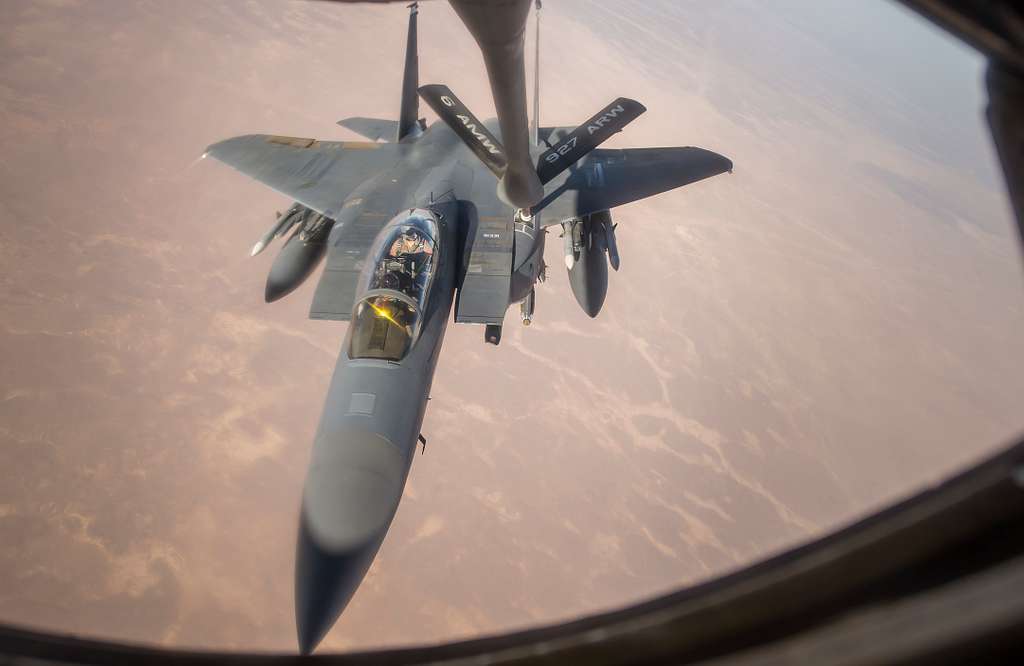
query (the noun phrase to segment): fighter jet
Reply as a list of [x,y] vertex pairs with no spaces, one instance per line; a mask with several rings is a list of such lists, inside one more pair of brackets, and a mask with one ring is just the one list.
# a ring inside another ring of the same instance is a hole
[[[591,318],[599,314],[607,292],[609,262],[617,270],[620,256],[609,209],[732,170],[732,162],[719,154],[694,147],[601,150],[598,146],[646,110],[638,101],[619,97],[576,128],[539,126],[536,85],[529,151],[530,174],[543,189],[531,207],[513,207],[501,197],[511,161],[497,120],[482,122],[444,85],[418,86],[417,5],[410,7],[399,119],[349,118],[338,122],[368,141],[334,141],[266,134],[239,136],[210,145],[205,153],[296,201],[254,246],[253,255],[294,229],[269,271],[265,300],[278,300],[301,284],[326,255],[326,264],[312,299],[310,318],[349,321],[314,442],[300,509],[295,576],[295,610],[300,651],[310,654],[350,601],[382,543],[398,507],[416,449],[426,443],[421,427],[444,335],[452,313],[456,323],[482,325],[486,343],[499,344],[506,310],[518,302],[522,322],[528,325],[534,316],[536,283],[547,275],[543,256],[547,227],[561,225],[567,271],[575,298]],[[430,125],[418,114],[421,97],[440,118]]]

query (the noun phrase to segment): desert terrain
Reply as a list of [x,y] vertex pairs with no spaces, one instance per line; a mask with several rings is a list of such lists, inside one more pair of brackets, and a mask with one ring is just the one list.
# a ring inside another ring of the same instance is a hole
[[[535,324],[524,329],[511,309],[501,346],[484,345],[479,327],[450,327],[423,429],[430,446],[416,458],[396,521],[364,584],[322,647],[327,650],[444,641],[550,622],[619,606],[718,575],[829,531],[993,452],[1024,430],[1024,297],[1019,244],[982,116],[981,58],[891,3],[549,1],[544,8],[542,122],[574,126],[620,94],[638,99],[650,109],[609,146],[697,145],[730,157],[735,172],[614,210],[622,262],[599,318],[590,320],[571,298],[556,233],[548,246],[549,281],[539,287]],[[405,37],[405,7],[247,0],[201,3],[6,0],[0,8],[0,622],[166,646],[293,651],[292,569],[299,498],[312,437],[346,324],[305,318],[316,277],[280,303],[263,304],[263,284],[276,247],[252,260],[248,249],[291,202],[200,154],[217,139],[255,132],[335,139],[358,138],[333,123],[346,116],[396,117]],[[420,13],[420,81],[446,83],[482,118],[493,111],[479,53],[446,2],[429,2]]]

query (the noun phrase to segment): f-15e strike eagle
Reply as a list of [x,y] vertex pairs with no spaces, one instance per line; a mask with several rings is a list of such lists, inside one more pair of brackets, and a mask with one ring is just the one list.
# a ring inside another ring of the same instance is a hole
[[[266,301],[275,301],[300,286],[326,254],[326,265],[312,300],[310,318],[350,321],[321,416],[302,497],[295,578],[296,619],[300,651],[311,653],[347,605],[381,545],[397,509],[418,442],[435,367],[452,308],[456,323],[485,325],[485,342],[499,344],[506,309],[517,302],[524,325],[534,316],[534,285],[545,278],[544,250],[547,226],[561,225],[570,284],[577,301],[591,318],[599,314],[606,295],[609,263],[617,270],[620,261],[609,209],[731,170],[732,162],[719,154],[693,147],[604,150],[597,147],[646,110],[639,102],[620,97],[576,128],[539,126],[536,87],[532,125],[527,139],[523,37],[530,0],[450,0],[483,51],[499,120],[482,122],[443,84],[418,87],[417,6],[411,4],[399,120],[349,118],[338,123],[370,141],[329,141],[274,135],[244,135],[210,145],[205,153],[296,201],[252,249],[255,255],[276,238],[293,231],[272,265],[266,287]],[[428,125],[418,114],[418,96],[434,110],[442,122]]]

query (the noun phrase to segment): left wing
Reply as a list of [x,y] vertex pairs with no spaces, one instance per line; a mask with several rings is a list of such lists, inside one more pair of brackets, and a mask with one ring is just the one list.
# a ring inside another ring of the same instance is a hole
[[352,117],[337,121],[337,124],[359,134],[372,141],[394,141],[398,133],[399,121],[364,117]]
[[546,188],[546,194],[535,210],[542,211],[543,226],[548,226],[638,200],[732,170],[733,164],[728,158],[710,151],[694,147],[671,147],[667,148],[612,149],[596,149],[553,180]]
[[331,218],[336,216],[348,195],[363,182],[392,167],[399,159],[404,149],[402,145],[389,143],[320,141],[315,139],[267,135],[246,135],[225,140],[208,147],[205,156],[213,157],[311,209]]

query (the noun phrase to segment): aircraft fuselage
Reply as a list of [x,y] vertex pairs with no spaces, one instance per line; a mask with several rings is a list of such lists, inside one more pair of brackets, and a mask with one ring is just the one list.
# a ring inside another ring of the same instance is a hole
[[[434,275],[425,303],[418,334],[401,360],[353,357],[353,338],[359,327],[355,311],[341,348],[316,434],[303,495],[296,564],[296,617],[300,643],[305,652],[316,645],[351,599],[381,545],[396,512],[417,446],[432,382],[453,303],[467,211],[463,203],[482,193],[489,195],[475,201],[472,210],[513,216],[513,211],[495,197],[493,183],[473,184],[472,171],[460,165],[461,158],[475,159],[445,125],[434,124],[416,141],[403,146],[405,158],[400,165],[363,184],[346,199],[331,238],[342,238],[348,225],[356,225],[363,216],[383,216],[383,206],[405,200],[406,206],[389,212],[394,219],[382,227],[377,239],[385,238],[413,210],[431,211],[437,222]],[[358,303],[366,289],[362,284],[355,296]]]

